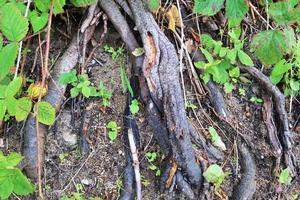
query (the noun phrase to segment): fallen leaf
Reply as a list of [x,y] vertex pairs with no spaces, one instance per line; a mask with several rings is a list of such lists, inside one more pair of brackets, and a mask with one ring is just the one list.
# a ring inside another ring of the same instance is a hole
[[166,188],[170,188],[171,185],[174,177],[176,173],[177,169],[177,165],[175,161],[172,161],[172,167],[170,171],[169,176],[166,182]]
[[27,91],[28,95],[29,98],[31,99],[35,99],[39,98],[39,97],[41,93],[41,97],[43,97],[47,94],[48,88],[48,87],[46,84],[43,88],[40,81],[36,83],[32,83],[29,87]]
[[182,27],[182,22],[180,18],[179,12],[177,8],[177,6],[173,5],[172,5],[170,9],[167,11],[166,15],[168,19],[169,23],[168,28],[171,30],[175,32],[176,25],[178,27]]

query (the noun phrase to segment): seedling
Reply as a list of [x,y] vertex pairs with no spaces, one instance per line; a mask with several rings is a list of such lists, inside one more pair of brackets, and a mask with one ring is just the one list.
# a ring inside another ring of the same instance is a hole
[[253,96],[250,98],[250,102],[254,103],[255,104],[262,104],[263,102],[263,100],[262,99],[255,96]]
[[109,130],[108,135],[108,139],[109,137],[110,141],[114,141],[117,137],[118,133],[118,129],[120,129],[120,127],[118,127],[116,122],[114,121],[110,121],[106,126],[106,128],[110,129]]
[[161,175],[161,171],[160,170],[154,163],[156,161],[157,157],[157,153],[155,152],[147,152],[146,155],[147,159],[149,163],[149,164],[148,168],[153,171],[155,171],[155,176],[159,176]]
[[136,115],[134,114],[138,113],[139,109],[139,104],[137,100],[135,99],[133,100],[132,101],[130,106],[130,110],[131,114]]

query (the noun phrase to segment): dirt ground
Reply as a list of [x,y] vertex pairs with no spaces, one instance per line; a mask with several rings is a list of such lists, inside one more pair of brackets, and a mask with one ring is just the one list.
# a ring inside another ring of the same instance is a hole
[[[92,197],[99,197],[98,199],[112,200],[118,198],[122,190],[122,176],[126,162],[124,152],[124,148],[122,140],[122,127],[123,113],[126,101],[126,95],[122,93],[120,82],[120,69],[117,63],[112,60],[110,55],[104,52],[103,48],[99,48],[87,69],[90,79],[97,86],[100,79],[113,94],[108,108],[101,107],[101,99],[96,98],[76,100],[68,98],[69,94],[66,94],[67,100],[57,118],[55,125],[49,129],[45,145],[45,160],[43,181],[45,198],[55,200],[67,196],[71,197],[76,192],[86,199],[92,199]],[[263,91],[256,85],[252,88],[248,85],[243,86],[248,89],[246,97],[242,97],[235,93],[231,95],[225,95],[227,103],[234,119],[231,125],[225,123],[218,119],[210,108],[210,103],[206,94],[201,94],[200,99],[201,105],[197,105],[196,95],[189,83],[188,73],[185,73],[187,99],[195,104],[197,108],[187,110],[190,120],[199,133],[208,138],[207,128],[212,125],[217,129],[226,145],[228,150],[224,152],[224,162],[220,163],[229,174],[220,188],[226,196],[230,196],[232,189],[241,176],[241,172],[237,164],[239,156],[237,152],[236,141],[236,132],[233,131],[233,127],[239,130],[246,140],[255,159],[257,170],[256,178],[257,188],[254,199],[286,199],[291,200],[293,194],[300,194],[300,182],[299,177],[294,178],[292,186],[279,187],[278,178],[273,176],[274,157],[271,152],[268,140],[266,127],[263,122],[262,115],[262,105],[253,104],[248,100],[251,95],[261,96]],[[143,115],[143,107],[137,116],[141,137],[141,148],[139,156],[143,186],[143,199],[147,200],[156,199],[163,199],[159,193],[158,184],[159,179],[155,175],[155,171],[149,169],[150,164],[145,156],[146,152],[158,152],[158,158],[155,163],[159,168],[163,156],[153,138],[153,134]],[[17,124],[13,122],[6,125],[6,134],[0,137],[4,141],[0,149],[5,152],[20,151],[24,122]],[[58,39],[52,41],[50,58],[54,59],[62,53],[68,42],[66,38],[56,32]],[[112,120],[116,121],[120,128],[117,139],[113,142],[108,139],[105,125]],[[111,38],[107,38],[106,43],[112,46],[122,46],[112,29]],[[82,155],[82,131],[89,147],[87,153]],[[296,154],[300,155],[299,133],[295,133],[295,148]],[[211,199],[221,199],[216,194]],[[87,129],[83,131],[82,124],[86,125]],[[34,52],[36,48],[32,47],[30,51]],[[32,63],[32,58],[29,58],[28,63]],[[177,199],[182,199],[179,195]],[[195,114],[199,120],[196,119]]]

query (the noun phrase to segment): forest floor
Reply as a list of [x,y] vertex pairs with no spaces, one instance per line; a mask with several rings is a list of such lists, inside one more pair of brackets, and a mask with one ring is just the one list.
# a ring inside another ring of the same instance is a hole
[[[98,48],[87,66],[89,80],[95,85],[102,81],[107,89],[113,93],[108,107],[101,106],[101,99],[95,97],[87,99],[83,98],[77,99],[70,98],[70,87],[65,94],[66,99],[58,115],[54,125],[50,127],[46,136],[45,149],[45,163],[43,167],[43,188],[46,199],[62,199],[67,196],[76,199],[102,199],[109,200],[118,199],[123,189],[123,177],[126,160],[122,135],[124,111],[126,104],[126,94],[122,92],[119,63],[111,59],[111,54],[105,52],[103,45],[125,48],[115,29],[109,23],[109,28],[104,40],[104,44]],[[252,96],[263,100],[266,94],[259,84],[248,75],[243,74],[250,82],[244,83],[240,82],[238,86],[244,88],[246,94],[241,96],[236,88],[229,94],[225,94],[220,86],[219,88],[223,95],[229,110],[233,117],[231,123],[227,123],[222,120],[212,111],[207,92],[200,93],[194,89],[188,70],[186,67],[183,71],[186,99],[191,104],[186,109],[188,119],[196,130],[209,141],[208,127],[215,127],[226,146],[224,153],[224,160],[219,163],[227,174],[219,192],[213,192],[214,188],[205,182],[205,187],[210,193],[212,199],[228,199],[241,177],[242,172],[238,164],[240,157],[237,147],[236,129],[242,135],[252,154],[256,164],[256,190],[253,199],[283,199],[292,200],[295,195],[300,193],[300,176],[296,177],[290,185],[285,186],[278,183],[278,177],[274,176],[274,167],[276,158],[273,154],[269,141],[266,125],[263,118],[264,112],[263,103],[249,101]],[[163,154],[154,139],[153,134],[144,114],[144,109],[141,104],[140,111],[136,117],[140,133],[140,144],[139,153],[140,171],[142,178],[142,185],[143,199],[147,200],[156,199],[164,199],[159,190],[158,185],[159,180],[156,175],[157,170],[162,166]],[[2,142],[0,150],[6,153],[14,151],[21,152],[24,123],[6,123],[5,128],[5,135],[0,136]],[[63,32],[68,30],[53,30],[49,58],[54,62],[64,52],[70,41]],[[111,141],[108,137],[108,132],[106,125],[111,121],[116,121],[119,127],[117,140]],[[295,142],[293,151],[295,155],[300,155],[300,135],[298,124],[292,124]],[[30,53],[28,54],[26,65],[32,66],[38,41],[33,40],[28,47]],[[299,102],[295,101],[291,114],[292,121],[296,123],[300,108]],[[198,163],[205,158],[198,146],[193,145]],[[125,67],[129,73],[131,64],[128,52],[125,52]],[[150,162],[145,154],[154,152],[158,155],[154,162]],[[56,19],[59,27],[63,27],[64,22],[60,19]],[[97,29],[95,35],[99,35],[103,31]],[[184,199],[182,195],[178,195],[175,199]],[[153,166],[158,167],[153,170],[149,169]],[[32,199],[32,197],[26,197],[21,199]],[[81,144],[86,141],[87,147]],[[279,170],[275,174],[279,175]]]

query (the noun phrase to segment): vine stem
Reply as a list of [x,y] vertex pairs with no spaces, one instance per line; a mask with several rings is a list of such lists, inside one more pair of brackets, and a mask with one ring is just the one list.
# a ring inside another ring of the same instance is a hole
[[[18,71],[20,65],[21,57],[23,42],[24,41],[20,41],[19,46],[17,61],[15,74],[14,75],[14,79],[17,77]],[[27,17],[29,9],[31,2],[31,0],[28,0],[27,3],[27,5],[24,17]]]

